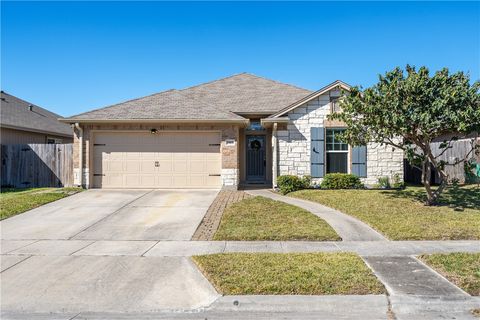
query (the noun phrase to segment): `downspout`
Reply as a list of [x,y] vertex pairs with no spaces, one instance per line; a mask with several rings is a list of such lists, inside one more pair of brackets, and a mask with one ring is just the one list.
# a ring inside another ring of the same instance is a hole
[[278,152],[277,147],[278,143],[277,134],[277,125],[276,121],[273,125],[272,136],[272,152],[273,150],[272,159],[273,167],[272,178],[272,182],[273,188],[277,188],[277,184],[278,156]]
[[79,183],[80,187],[83,187],[83,130],[80,126],[78,122],[74,125],[77,130],[78,130],[79,146],[79,172],[80,170],[79,177]]

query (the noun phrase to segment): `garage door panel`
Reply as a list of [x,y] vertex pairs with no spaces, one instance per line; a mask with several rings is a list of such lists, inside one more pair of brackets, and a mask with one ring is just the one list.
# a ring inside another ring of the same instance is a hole
[[155,182],[155,187],[162,188],[168,188],[172,186],[173,182],[173,177],[170,175],[160,175],[158,176],[155,177],[156,184]]
[[112,160],[108,162],[107,162],[105,167],[107,172],[121,172],[125,171],[124,161]]
[[94,157],[93,161],[94,173],[99,174],[93,177],[94,187],[127,188],[217,188],[222,184],[219,176],[209,176],[209,174],[220,174],[221,163],[220,146],[220,133],[204,132],[198,132],[164,132],[153,135],[149,133],[136,133],[120,132],[94,133],[94,144],[105,144],[94,146]]
[[207,172],[207,165],[205,161],[201,161],[191,160],[190,163],[190,168],[189,172],[192,174],[199,174]]
[[166,174],[171,174],[173,171],[173,164],[171,160],[158,160],[159,166],[154,169],[156,169],[158,173],[165,175]]
[[197,175],[193,174],[189,176],[190,180],[190,185],[193,187],[200,187],[205,185],[206,181],[206,176],[204,175]]
[[187,172],[188,164],[187,160],[175,160],[173,164],[173,168],[172,173],[174,174],[185,173]]
[[141,161],[130,160],[125,162],[125,170],[129,173],[134,173],[138,174],[142,172],[142,165]]
[[181,188],[186,186],[190,186],[187,180],[188,177],[185,175],[174,175],[173,178],[173,187],[176,188]]
[[219,176],[207,176],[205,180],[205,186],[209,187],[213,187],[217,186],[221,184],[221,177]]

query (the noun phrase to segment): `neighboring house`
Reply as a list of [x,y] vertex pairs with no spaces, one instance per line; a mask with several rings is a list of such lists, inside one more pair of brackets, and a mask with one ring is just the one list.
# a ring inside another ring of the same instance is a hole
[[73,135],[71,127],[67,124],[58,121],[59,115],[56,114],[6,93],[1,90],[0,111],[0,140],[1,144],[37,144],[60,143],[73,143]]
[[338,135],[344,127],[342,123],[326,120],[327,114],[338,111],[338,99],[344,90],[351,88],[339,80],[315,92],[249,74],[243,73],[181,90],[170,90],[73,116],[62,121],[74,125],[74,157],[75,183],[97,188],[200,188],[237,187],[241,185],[276,185],[276,176],[281,175],[311,175],[316,182],[329,172],[344,172],[359,175],[366,184],[376,184],[379,177],[398,175],[403,178],[403,151],[375,144],[354,148],[338,140]]

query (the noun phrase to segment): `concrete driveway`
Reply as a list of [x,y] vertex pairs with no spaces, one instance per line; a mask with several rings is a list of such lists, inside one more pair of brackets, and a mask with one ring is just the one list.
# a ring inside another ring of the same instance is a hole
[[149,257],[143,256],[161,240],[189,240],[218,192],[217,190],[89,190],[46,205],[0,222],[1,238],[1,311],[15,314],[34,313],[122,312],[154,312],[158,310],[178,310],[193,309],[207,306],[217,299],[218,294],[188,257]]
[[89,190],[63,199],[0,222],[2,230],[1,235],[2,239],[17,240],[69,239],[108,240],[189,240],[192,236],[218,191],[214,190]]

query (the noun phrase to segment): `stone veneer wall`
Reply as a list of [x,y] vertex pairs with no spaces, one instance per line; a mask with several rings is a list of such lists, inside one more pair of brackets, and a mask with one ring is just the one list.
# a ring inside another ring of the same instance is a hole
[[389,177],[391,184],[393,181],[394,175],[398,175],[402,182],[404,178],[403,169],[403,162],[404,154],[403,150],[386,145],[381,145],[378,143],[369,143],[367,146],[367,177],[362,179],[362,182],[367,185],[375,185],[380,177]]
[[[288,113],[289,121],[286,130],[277,130],[278,144],[278,174],[283,175],[287,174],[301,176],[310,175],[310,128],[324,126],[324,122],[331,109],[329,92]],[[367,178],[362,178],[363,183],[367,185],[372,185],[376,184],[379,177],[388,176],[392,181],[393,175],[398,174],[403,181],[403,151],[399,149],[392,151],[392,147],[379,145],[374,143],[367,144]],[[322,179],[314,179],[317,183]],[[335,95],[339,94],[338,90]]]
[[330,98],[328,94],[325,94],[309,102],[305,105],[297,108],[288,113],[289,121],[286,130],[277,130],[278,144],[278,156],[279,166],[278,171],[279,175],[283,175],[288,174],[301,176],[306,175],[310,175],[310,128],[323,126],[324,120],[330,111]]
[[[87,124],[81,125],[83,129],[83,141],[84,139],[83,149],[84,187],[90,188],[90,176],[89,172],[91,159],[90,143],[91,130],[119,130],[123,131],[134,130],[144,130],[149,131],[152,127],[160,131],[163,130],[173,131],[177,130],[181,131],[196,130],[217,130],[221,132],[221,139],[222,167],[221,173],[223,186],[234,188],[238,187],[239,175],[239,158],[238,153],[239,129],[238,125],[219,124],[215,125],[207,124],[144,124]],[[80,171],[79,158],[79,133],[75,128],[74,137],[73,160],[75,183],[78,184]],[[234,139],[237,143],[233,146],[227,146],[225,142],[228,139]]]

